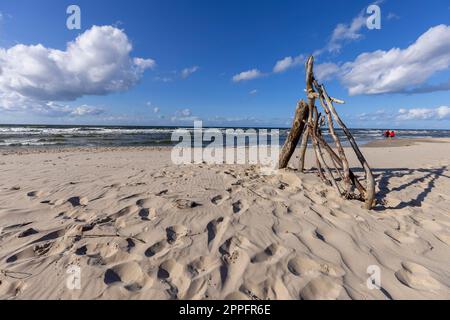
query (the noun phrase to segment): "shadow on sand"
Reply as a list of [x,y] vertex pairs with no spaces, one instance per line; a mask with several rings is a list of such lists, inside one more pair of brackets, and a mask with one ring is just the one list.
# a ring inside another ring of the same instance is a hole
[[[377,195],[377,205],[373,210],[380,211],[391,209],[391,210],[402,209],[408,207],[420,207],[435,186],[435,182],[440,178],[450,178],[450,176],[444,174],[447,170],[446,166],[439,167],[441,168],[427,169],[390,168],[379,168],[373,170],[375,178],[378,183],[379,191]],[[418,183],[423,183],[427,181],[427,186],[417,196],[417,197],[408,201],[403,201],[395,207],[390,207],[385,205],[387,195],[391,192],[406,190]],[[419,174],[420,176],[409,181],[397,187],[391,188],[390,189],[391,179],[396,178],[402,178],[408,176],[415,176]]]

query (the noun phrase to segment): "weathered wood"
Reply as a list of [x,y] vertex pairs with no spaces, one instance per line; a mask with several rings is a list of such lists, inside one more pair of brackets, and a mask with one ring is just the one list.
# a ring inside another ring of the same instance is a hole
[[322,94],[334,118],[339,125],[342,129],[347,137],[353,149],[365,172],[366,186],[366,193],[365,197],[366,205],[366,209],[372,209],[374,204],[375,196],[375,184],[373,175],[371,169],[362,153],[361,152],[354,138],[351,133],[342,120],[339,116],[325,89],[324,85],[320,85]]
[[308,109],[304,101],[302,100],[298,103],[292,127],[292,128],[289,134],[281,152],[279,160],[279,168],[283,169],[287,167],[290,159],[295,150],[302,135],[305,127],[305,122],[309,115]]
[[322,90],[318,84],[316,80],[314,80],[314,84],[319,93],[320,97],[319,99],[323,108],[324,109],[328,119],[328,128],[337,148],[339,157],[341,161],[344,173],[342,174],[344,175],[345,193],[346,196],[350,195],[351,190],[350,167],[343,148],[339,138],[335,131],[331,112],[327,104],[324,100],[325,99]]
[[300,159],[299,164],[299,168],[300,172],[304,172],[305,166],[305,162],[306,152],[308,144],[309,138],[309,127],[307,127],[304,132],[302,138],[302,140],[299,153]]
[[[286,168],[301,137],[299,171],[304,172],[306,151],[309,138],[312,142],[313,151],[315,155],[318,175],[325,183],[330,184],[336,189],[339,195],[349,199],[356,199],[365,200],[367,209],[371,209],[374,205],[375,193],[375,185],[373,175],[368,164],[357,145],[355,140],[335,109],[333,103],[345,103],[343,101],[330,97],[326,91],[324,85],[319,85],[314,76],[314,58],[311,56],[307,61],[305,66],[306,72],[306,84],[307,102],[300,101],[297,107],[293,125],[280,156],[279,169]],[[342,128],[364,170],[366,186],[364,187],[350,168],[344,149],[334,127],[334,120]],[[322,127],[327,124],[337,150],[337,154],[333,149],[325,140],[322,134]],[[315,104],[317,98],[319,99],[326,116],[321,117]],[[324,152],[328,154],[333,165],[331,169],[328,165],[324,156]],[[344,183],[344,191],[341,187],[342,182]],[[360,194],[354,193],[357,189]],[[336,179],[335,172],[339,175]]]
[[[339,167],[340,167],[341,170],[343,167],[341,160],[339,157],[323,138],[323,137],[319,136],[319,140],[321,144],[326,150]],[[366,191],[364,187],[359,181],[356,176],[352,171],[350,168],[350,178],[352,182],[356,187],[360,193],[364,199],[366,195]]]
[[313,141],[313,144],[317,159],[319,164],[321,163],[323,167],[324,167],[330,178],[329,182],[324,175],[323,174],[322,169],[321,167],[320,172],[324,176],[323,179],[333,186],[337,191],[340,196],[342,196],[342,193],[339,186],[334,178],[334,177],[323,156],[323,155],[318,138],[318,134],[317,133],[318,129],[319,117],[318,112],[316,107],[314,107],[312,113],[313,111],[314,117],[314,125],[311,136]]

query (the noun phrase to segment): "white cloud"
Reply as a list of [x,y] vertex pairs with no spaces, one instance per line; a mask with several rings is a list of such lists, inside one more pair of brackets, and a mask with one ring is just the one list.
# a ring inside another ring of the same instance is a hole
[[10,110],[28,108],[35,110],[48,108],[48,103],[52,101],[71,101],[86,95],[104,95],[128,90],[142,78],[144,71],[155,66],[155,61],[151,59],[134,58],[130,57],[132,46],[127,36],[122,30],[109,26],[94,26],[66,45],[68,47],[63,51],[45,47],[41,44],[33,45],[18,44],[8,49],[0,48],[0,108]]
[[323,81],[324,81],[336,75],[340,70],[339,66],[337,64],[331,63],[322,63],[324,64],[319,64],[315,66],[315,74],[318,80]]
[[[357,57],[355,61],[345,63],[340,68],[340,79],[343,84],[348,90],[350,95],[368,94],[403,93],[429,92],[450,89],[450,82],[438,85],[426,85],[425,82],[432,76],[441,71],[447,70],[450,66],[450,26],[444,25],[439,25],[431,28],[417,39],[416,42],[405,49],[393,48],[388,51],[379,50],[361,54]],[[337,70],[332,73],[336,74]]]
[[162,81],[160,82],[168,83],[174,81],[174,79],[172,77],[168,76],[156,76],[154,79],[157,81]]
[[[340,23],[335,27],[327,44],[324,48],[315,51],[313,56],[318,56],[324,52],[339,53],[345,44],[362,39],[364,36],[362,32],[366,26],[368,17],[366,13],[367,6],[360,11],[356,17],[354,17],[350,23]],[[377,0],[371,4],[380,6],[385,0]]]
[[199,66],[194,66],[192,67],[183,69],[181,73],[181,77],[184,79],[188,78],[191,75],[199,70]]
[[421,108],[409,109],[400,109],[397,116],[397,120],[439,120],[450,119],[450,107],[446,106],[442,106],[434,109]]
[[0,107],[0,111],[27,114],[31,113],[38,116],[53,117],[64,117],[68,116],[73,117],[96,116],[105,113],[104,109],[86,105],[79,106],[74,108],[67,105],[61,104],[54,102],[39,102],[28,100],[23,100],[24,104],[20,107],[16,106],[18,100],[14,100],[14,104],[13,107]]
[[380,110],[370,113],[362,113],[357,116],[358,120],[363,121],[380,121],[384,122],[401,121],[424,120],[429,120],[440,121],[450,119],[450,107],[446,106],[442,106],[435,108],[412,108],[408,109],[404,108],[398,110],[398,112],[388,112],[384,110]]
[[187,108],[184,109],[181,109],[176,111],[174,115],[171,117],[171,121],[174,122],[192,122],[200,119],[198,117],[193,115],[191,109]]
[[387,19],[388,20],[396,20],[401,19],[399,18],[401,17],[396,14],[392,12],[390,12],[389,14],[388,12]]
[[242,72],[234,76],[233,76],[232,80],[235,82],[246,81],[251,80],[262,77],[264,75],[257,69],[253,69],[248,71]]
[[305,62],[305,57],[302,55],[298,55],[300,56],[294,57],[290,56],[276,62],[275,67],[274,65],[273,72],[276,73],[280,73],[285,71],[291,68],[301,65]]
[[83,105],[81,106],[76,108],[70,112],[70,115],[75,116],[84,116],[95,115],[99,115],[104,113],[104,110],[99,108],[93,107],[87,105]]
[[160,112],[160,108],[156,107],[153,109],[154,114],[155,113],[159,113]]
[[248,93],[251,95],[256,95],[258,92],[258,90],[256,89],[252,90]]
[[182,109],[178,110],[175,112],[175,116],[180,117],[189,117],[193,114],[192,113],[191,109],[185,108],[187,109]]
[[443,119],[449,119],[450,117],[450,107],[446,106],[442,106],[436,109],[436,111],[437,117],[442,120]]
[[331,38],[326,48],[327,51],[332,52],[339,52],[345,42],[355,41],[362,38],[363,36],[360,31],[366,24],[367,18],[361,13],[356,17],[354,18],[350,24],[338,24],[333,31]]
[[388,120],[392,120],[392,114],[388,114],[385,110],[380,110],[370,113],[364,113],[360,114],[357,116],[358,120],[363,121],[375,121]]

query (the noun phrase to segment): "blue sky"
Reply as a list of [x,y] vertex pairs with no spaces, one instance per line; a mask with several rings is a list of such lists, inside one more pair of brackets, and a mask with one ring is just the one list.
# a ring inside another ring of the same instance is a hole
[[[382,25],[380,30],[369,30],[365,22],[369,15],[364,11],[373,2],[352,0],[340,1],[232,0],[82,1],[43,0],[39,1],[5,0],[0,5],[0,123],[96,124],[151,125],[192,125],[197,118],[212,126],[289,126],[297,101],[304,97],[304,59],[311,54],[315,54],[319,81],[324,82],[332,95],[347,102],[339,110],[350,127],[435,128],[450,129],[450,2],[437,0],[421,1],[391,0],[379,1]],[[71,3],[81,7],[81,30],[69,30],[66,26],[66,9]]]

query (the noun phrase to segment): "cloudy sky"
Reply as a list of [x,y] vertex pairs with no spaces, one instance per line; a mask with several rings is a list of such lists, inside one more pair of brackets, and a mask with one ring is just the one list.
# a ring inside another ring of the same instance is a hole
[[[350,127],[385,128],[433,128],[450,129],[450,3],[446,1],[391,0],[377,1],[381,9],[381,30],[367,29],[367,7],[374,2],[359,0],[333,1],[263,0],[133,0],[123,1],[5,0],[0,3],[0,123],[163,125],[192,125],[194,120],[202,120],[209,126],[289,126],[297,100],[304,97],[304,60],[310,53],[316,56],[316,71],[319,81],[326,83],[329,93],[347,102],[338,108]],[[81,9],[81,30],[70,30],[66,27],[67,7],[76,3]]]

